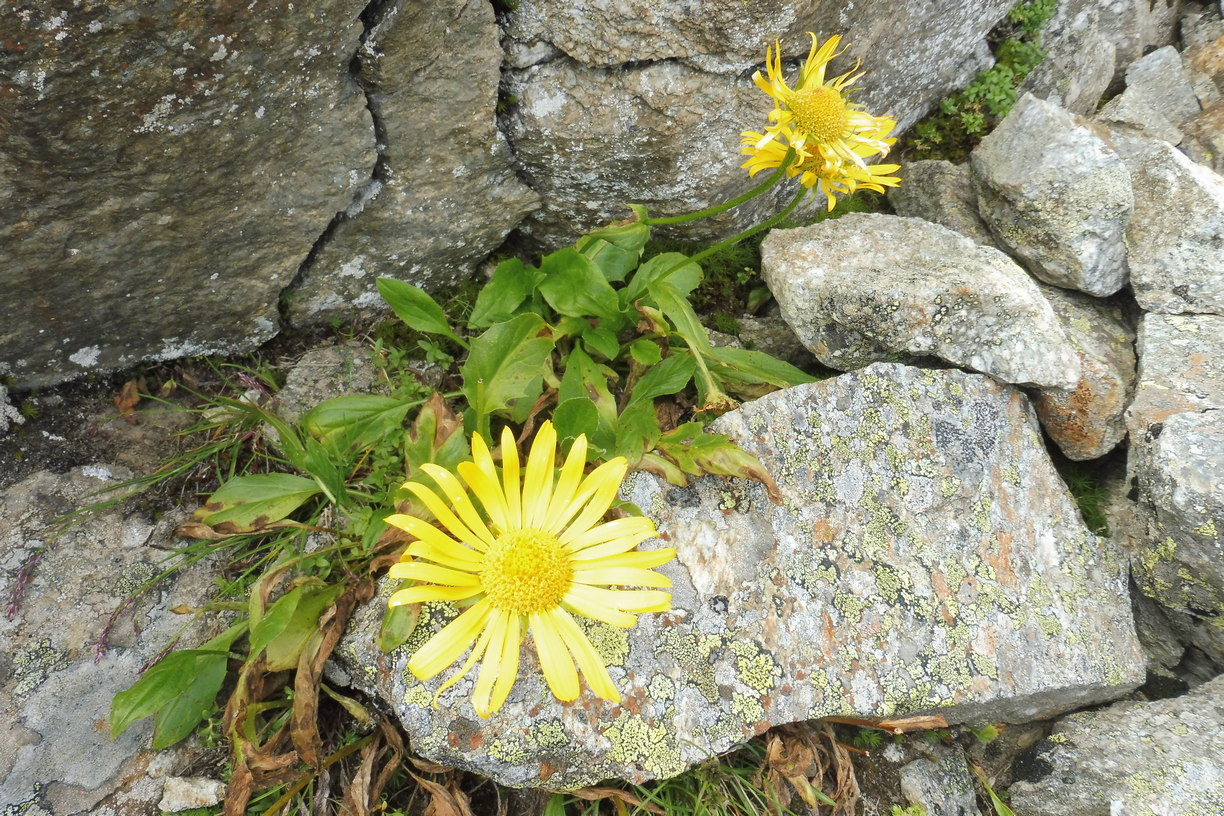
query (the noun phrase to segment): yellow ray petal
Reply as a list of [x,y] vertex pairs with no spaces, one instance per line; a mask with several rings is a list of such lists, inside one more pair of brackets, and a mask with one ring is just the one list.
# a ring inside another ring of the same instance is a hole
[[595,495],[602,488],[606,491],[610,491],[606,501],[590,523],[579,529],[577,525],[573,525],[575,534],[586,528],[603,516],[624,479],[627,464],[623,457],[617,457],[600,465],[584,478],[570,499],[554,517],[550,517],[546,529],[550,533],[559,534],[584,505],[591,506],[588,502],[596,503]]
[[616,539],[587,548],[579,553],[571,555],[571,559],[575,562],[576,567],[579,563],[585,564],[600,559],[627,552],[637,546],[641,539],[635,536],[630,536]]
[[501,452],[503,467],[503,477],[504,493],[507,509],[507,521],[509,528],[517,528],[522,526],[522,494],[520,488],[520,461],[513,434],[508,427],[503,427],[501,439]]
[[517,616],[499,611],[495,611],[486,630],[489,635],[488,646],[482,657],[480,668],[472,695],[472,702],[477,714],[483,718],[487,718],[491,712],[490,707],[490,698],[493,687],[501,669],[510,618],[517,620]]
[[529,452],[523,482],[523,526],[534,528],[545,524],[552,491],[555,470],[556,432],[551,422],[544,422],[538,431]]
[[613,702],[619,702],[621,698],[600,657],[582,630],[569,614],[563,610],[557,609],[552,619],[562,640],[573,655],[588,685],[597,696]]
[[669,578],[652,570],[635,567],[617,567],[597,566],[590,569],[576,570],[573,575],[573,579],[577,584],[618,586],[671,587],[671,582]]
[[484,597],[432,636],[412,657],[409,661],[408,667],[416,677],[424,681],[430,679],[458,659],[474,640],[478,632],[484,628],[491,611],[491,603]]
[[591,559],[573,562],[574,569],[594,569],[598,567],[627,567],[650,568],[659,566],[673,559],[676,554],[675,549],[670,547],[653,550],[641,550],[629,551]]
[[[444,528],[460,541],[483,552],[487,549],[488,545],[485,540],[467,527],[452,511],[443,500],[427,487],[412,481],[404,483],[403,488],[416,495]],[[424,536],[414,532],[419,537],[424,538]]]
[[427,559],[452,568],[473,570],[479,567],[483,560],[480,553],[447,539],[444,543],[433,541],[418,540],[411,543],[405,553],[410,557]]
[[395,565],[396,570],[392,577],[399,579],[408,579],[427,582],[447,586],[453,586],[476,587],[480,586],[480,577],[474,573],[451,569],[424,561],[416,560],[409,562],[401,562]]
[[625,460],[619,457],[605,463],[590,474],[583,483],[583,488],[593,488],[585,506],[558,537],[562,542],[567,542],[591,527],[605,515],[616,495],[623,481],[626,465]]
[[436,707],[440,695],[468,674],[478,660],[482,660],[487,653],[492,640],[492,636],[499,616],[504,614],[495,609],[490,614],[489,619],[481,632],[463,665],[446,679],[433,694],[433,702]]
[[422,471],[426,473],[437,482],[466,526],[486,544],[492,544],[493,536],[471,501],[463,484],[449,471],[433,463],[425,463],[420,466]]
[[504,532],[507,528],[507,513],[504,494],[495,472],[491,475],[472,462],[464,462],[456,466],[457,471],[486,512],[492,524],[494,533]]
[[635,538],[635,543],[657,536],[652,520],[641,516],[629,516],[608,522],[580,531],[570,538],[563,534],[559,539],[575,557],[581,557],[580,553],[587,548],[613,540]]
[[543,673],[551,691],[556,698],[563,701],[571,701],[577,698],[580,690],[576,668],[554,621],[556,610],[550,610],[545,612],[530,614],[529,627]]
[[604,603],[602,597],[598,594],[595,588],[575,583],[567,592],[563,599],[564,604],[573,611],[583,616],[622,628],[629,628],[635,625],[637,621],[636,616],[615,608]]
[[[501,708],[504,704],[516,680],[519,664],[522,636],[522,617],[517,615],[511,615],[508,620],[508,625],[503,641],[497,678],[492,690],[487,713],[480,716],[488,716]],[[480,715],[480,709],[478,705],[476,710]]]
[[434,601],[453,601],[462,600],[472,597],[480,592],[480,587],[460,587],[429,585],[419,585],[400,590],[392,594],[388,600],[388,605],[393,607],[407,604]]
[[568,456],[560,470],[556,485],[546,515],[549,528],[553,525],[554,521],[564,510],[568,503],[576,494],[585,468],[588,445],[585,434],[581,434],[573,440]]

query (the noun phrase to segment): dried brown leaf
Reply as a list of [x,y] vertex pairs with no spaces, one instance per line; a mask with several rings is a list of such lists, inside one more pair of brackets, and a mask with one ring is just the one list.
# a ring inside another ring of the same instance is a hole
[[632,806],[647,809],[650,813],[661,814],[666,813],[663,809],[654,803],[646,802],[629,792],[616,787],[589,787],[567,792],[567,795],[574,796],[587,801],[600,801],[606,799],[618,800]]
[[125,382],[119,394],[114,397],[113,401],[121,417],[131,424],[137,424],[138,420],[134,410],[141,399],[141,392],[145,387],[144,379],[135,379]]

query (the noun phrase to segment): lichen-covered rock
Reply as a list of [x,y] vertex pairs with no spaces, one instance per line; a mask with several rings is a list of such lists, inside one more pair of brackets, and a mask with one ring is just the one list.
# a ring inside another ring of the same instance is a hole
[[911,805],[922,805],[929,816],[980,816],[974,780],[966,761],[964,750],[957,746],[929,746],[930,757],[921,757],[908,763],[899,770],[901,793]]
[[1100,100],[1112,81],[1115,71],[1115,45],[1101,30],[1101,3],[1097,0],[1062,0],[1056,6],[1053,16],[1041,31],[1041,46],[1046,55],[1021,83],[1018,90],[1020,94],[1029,93],[1053,103],[1074,114],[1089,115],[1095,112]]
[[626,484],[622,494],[652,517],[678,559],[660,569],[673,580],[673,612],[645,616],[628,632],[596,624],[587,627],[624,698],[618,705],[584,693],[574,704],[560,704],[551,697],[527,648],[520,678],[505,707],[486,720],[476,717],[469,700],[473,680],[466,678],[429,705],[442,676],[422,685],[405,668],[412,651],[456,612],[445,604],[427,605],[409,644],[385,656],[373,644],[386,596],[362,609],[337,652],[356,683],[392,704],[420,754],[518,786],[571,787],[614,776],[637,780],[673,775],[776,724],[829,716],[885,717],[936,711],[952,721],[1024,721],[1119,696],[1143,680],[1143,662],[1131,623],[1124,562],[1116,551],[1087,531],[1043,448],[1033,414],[1021,392],[980,375],[882,364],[826,381],[777,392],[724,415],[714,426],[758,456],[778,481],[783,504],[771,504],[760,483],[707,477],[679,489],[642,472]]
[[994,247],[984,247],[944,227],[917,219],[877,214],[852,214],[803,228],[772,231],[762,244],[762,273],[789,323],[801,340],[824,365],[845,371],[876,361],[929,355],[1017,384],[1033,384],[1070,389],[1080,380],[1080,364],[1049,306],[1030,276]]
[[996,240],[978,213],[976,196],[967,164],[957,165],[943,160],[913,162],[906,164],[903,184],[888,191],[888,199],[897,215],[919,218],[939,224],[955,231],[984,246],[996,246]]
[[387,395],[389,389],[386,382],[379,377],[380,371],[368,346],[363,343],[352,341],[324,345],[308,350],[286,374],[284,385],[275,395],[274,404],[278,414],[292,421],[324,400],[350,394]]
[[1152,424],[1163,422],[1174,414],[1224,408],[1224,317],[1211,315],[1171,315],[1147,314],[1141,322],[1137,342],[1139,361],[1135,397],[1126,412],[1126,420],[1132,439],[1139,438]]
[[0,436],[8,431],[12,424],[23,424],[25,419],[20,410],[13,406],[10,401],[7,387],[0,382]]
[[1023,764],[1027,776],[1012,784],[1010,806],[1023,816],[1105,816],[1118,813],[1132,816],[1210,816],[1224,811],[1224,678],[1218,678],[1181,697],[1148,702],[1122,702],[1100,711],[1074,714],[1061,721]]
[[1081,377],[1074,390],[1040,389],[1033,403],[1044,428],[1066,456],[1073,460],[1088,460],[1103,456],[1114,448],[1127,434],[1123,415],[1132,394],[1136,378],[1135,332],[1125,320],[1118,307],[1073,291],[1043,285],[1042,290],[1080,361]]
[[1178,21],[1177,16],[1182,4],[1177,0],[1104,0],[1100,5],[1100,30],[1115,47],[1115,63],[1118,72],[1124,71],[1128,66],[1153,48],[1167,45],[1173,42]]
[[1224,314],[1224,198],[1224,179],[1213,171],[1194,162],[1164,141],[1129,142],[1132,148],[1121,151],[1132,178],[1136,208],[1126,230],[1131,281],[1137,301],[1146,311],[1165,313],[1199,313]]
[[[1131,64],[1126,70],[1126,90],[1102,107],[1098,117],[1107,122],[1131,125],[1150,137],[1177,144],[1182,141],[1183,135],[1180,126],[1200,112],[1200,106],[1193,87],[1190,73],[1177,50],[1170,45],[1154,51]],[[1136,201],[1136,208],[1142,213],[1142,206]]]
[[0,374],[9,373],[21,389],[155,360],[255,348],[279,330],[278,298],[336,212],[346,208],[375,165],[375,133],[362,91],[347,72],[362,29],[359,17],[367,0],[321,0],[307,4],[182,4],[169,0],[129,0],[84,4],[61,1],[0,8],[0,75],[5,77],[4,147],[0,154],[0,196],[5,199],[5,217],[0,220],[0,291],[4,292],[6,318],[0,325]]
[[[9,602],[9,614],[0,616],[0,803],[11,813],[122,815],[154,813],[168,769],[185,770],[199,755],[184,747],[156,754],[147,750],[152,723],[145,719],[112,741],[107,719],[112,697],[136,681],[140,669],[180,632],[185,621],[170,610],[179,605],[198,606],[210,599],[214,582],[209,559],[160,582],[130,608],[118,614],[123,603],[163,571],[175,545],[171,532],[183,515],[172,513],[155,522],[115,507],[57,534],[55,518],[96,500],[96,493],[132,475],[123,468],[93,464],[58,476],[43,470],[0,493],[0,596]],[[182,643],[189,644],[202,633],[192,631]],[[98,649],[104,637],[110,647]]]
[[1053,285],[1084,291],[1097,297],[1116,293],[1127,282],[1126,259],[1123,231],[1134,205],[1127,168],[1111,148],[1071,114],[1049,102],[1025,94],[993,132],[984,138],[971,155],[970,164],[979,200],[979,211],[997,238],[1039,278]]
[[376,289],[377,277],[393,277],[433,289],[471,275],[473,266],[497,247],[527,212],[538,206],[538,198],[511,171],[509,149],[495,122],[502,55],[492,5],[482,0],[451,0],[429,3],[398,0],[383,5],[359,52],[361,75],[378,128],[380,157],[370,186],[346,211],[305,268],[292,293],[287,316],[294,325],[319,325],[332,318],[388,311]]

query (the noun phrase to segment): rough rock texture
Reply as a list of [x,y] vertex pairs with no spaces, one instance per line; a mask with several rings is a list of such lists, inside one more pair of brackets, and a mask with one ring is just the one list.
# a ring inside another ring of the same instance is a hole
[[373,644],[382,609],[378,600],[367,606],[337,651],[358,684],[392,703],[421,754],[514,785],[568,787],[615,775],[636,780],[669,775],[779,723],[831,715],[881,717],[936,710],[951,721],[1024,721],[1118,696],[1142,681],[1143,659],[1132,627],[1124,564],[1116,551],[1087,531],[1045,452],[1028,402],[1017,390],[980,375],[883,364],[825,381],[777,392],[724,415],[715,425],[761,458],[783,492],[782,506],[772,505],[758,483],[709,477],[679,489],[641,472],[622,493],[651,516],[679,559],[661,568],[674,582],[673,612],[645,616],[628,632],[597,625],[589,628],[624,698],[616,705],[585,695],[565,706],[550,698],[527,649],[522,674],[506,706],[487,721],[476,717],[468,699],[473,681],[461,681],[430,708],[431,696],[443,678],[420,684],[404,668],[411,651],[455,612],[444,605],[425,605],[418,630],[403,648],[382,656]]
[[1022,82],[1019,88],[1020,94],[1029,93],[1053,103],[1075,114],[1089,115],[1095,112],[1101,98],[1111,83],[1115,70],[1115,45],[1101,29],[1099,0],[1062,0],[1057,5],[1054,15],[1041,32],[1041,45],[1046,55]]
[[1192,84],[1191,75],[1178,51],[1169,45],[1153,52],[1131,64],[1126,71],[1126,90],[1108,103],[1100,110],[1099,118],[1107,122],[1127,124],[1140,129],[1148,136],[1178,145],[1184,136],[1179,126],[1200,113],[1200,106]]
[[[889,113],[905,128],[991,63],[983,38],[1010,6],[998,0],[969,4],[948,0],[925,4],[853,4],[838,0],[804,0],[800,3],[685,0],[662,3],[639,0],[525,0],[507,17],[507,51],[512,55],[504,92],[518,101],[510,105],[505,122],[519,172],[543,199],[543,208],[526,221],[523,234],[538,245],[556,246],[571,242],[579,231],[629,216],[625,202],[641,202],[656,216],[687,213],[721,202],[751,186],[740,164],[740,132],[763,128],[771,103],[750,81],[750,66],[761,66],[767,46],[781,37],[786,55],[805,57],[811,42],[804,32],[842,33],[851,48],[830,70],[848,72],[861,57],[866,74],[857,84],[856,100],[875,113]],[[746,227],[777,211],[793,193],[793,184],[719,218],[671,228],[671,234],[702,240]]]
[[36,386],[147,360],[250,349],[277,331],[278,298],[336,212],[347,206],[375,163],[375,134],[364,96],[346,70],[360,38],[363,0],[326,0],[269,10],[262,4],[186,4],[165,0],[132,0],[87,4],[58,1],[28,5],[6,4],[0,14],[4,147],[0,154],[0,198],[7,200],[0,224],[0,290],[11,305],[0,328],[0,373],[11,373],[18,387]]
[[[164,570],[174,542],[169,533],[181,516],[169,514],[157,523],[116,508],[97,515],[57,537],[51,525],[57,516],[96,501],[95,492],[132,475],[123,468],[93,464],[59,476],[42,471],[0,493],[0,597],[12,603],[13,614],[0,616],[0,799],[10,813],[70,814],[88,812],[100,816],[154,812],[166,774],[183,770],[199,753],[185,746],[155,754],[147,750],[152,722],[140,721],[112,742],[107,717],[113,695],[134,683],[140,667],[155,656],[186,622],[169,610],[177,605],[198,606],[211,597],[213,578],[211,561],[203,561],[164,581],[111,623],[111,615],[131,595]],[[109,625],[109,648],[101,655],[95,647]]]
[[387,310],[374,286],[377,277],[393,276],[431,289],[470,275],[474,265],[496,248],[524,215],[538,205],[538,198],[512,174],[507,144],[494,123],[502,57],[492,5],[485,0],[449,0],[439,3],[398,0],[388,4],[364,41],[359,55],[361,74],[378,127],[380,158],[370,186],[347,210],[305,270],[289,304],[289,319],[296,324],[319,324],[332,317]]
[[[985,0],[970,5],[954,0],[886,5],[850,3],[840,0],[771,0],[746,4],[736,0],[674,0],[665,4],[638,0],[522,0],[508,17],[506,31],[512,40],[525,44],[546,43],[586,66],[611,67],[637,62],[681,60],[712,74],[734,75],[763,62],[766,47],[781,39],[786,56],[805,57],[811,42],[805,32],[815,32],[822,38],[838,32],[849,45],[847,71],[858,58],[870,72],[861,81],[862,101],[872,108],[884,105],[906,127],[922,116],[937,100],[966,83],[991,62],[984,38],[1011,7],[1006,0]],[[872,57],[886,51],[887,59]]]
[[1213,171],[1195,163],[1167,143],[1146,140],[1121,151],[1132,178],[1136,208],[1126,230],[1132,287],[1139,305],[1149,312],[1224,314],[1224,194],[1224,179]]
[[957,165],[943,160],[913,162],[904,165],[904,179],[900,186],[889,190],[887,199],[899,216],[920,218],[945,226],[985,246],[996,246],[996,240],[978,213],[976,196],[967,164]]
[[[770,100],[746,76],[724,77],[711,75],[674,61],[613,68],[589,67],[563,57],[507,75],[505,92],[517,99],[507,116],[507,132],[519,171],[544,201],[544,207],[523,222],[521,233],[543,248],[571,244],[581,231],[631,216],[627,202],[644,204],[652,216],[680,215],[723,202],[753,185],[740,165],[741,131],[765,126]],[[796,192],[792,182],[723,215],[664,230],[666,234],[705,240],[751,226],[778,211]],[[817,212],[814,197],[800,211]]]
[[1127,169],[1115,152],[1069,113],[1051,103],[1026,94],[1005,118],[972,152],[970,162],[982,216],[996,236],[1042,281],[1066,288],[1078,289],[1096,296],[1111,295],[1127,282],[1123,230],[1134,206]]
[[928,816],[980,816],[974,780],[967,765],[964,751],[958,746],[930,746],[931,756],[918,758],[900,768],[900,782],[902,794],[910,804],[920,804],[925,807]]
[[1181,27],[1183,43],[1186,47],[1182,54],[1190,73],[1192,83],[1202,111],[1182,125],[1186,139],[1179,145],[1193,161],[1212,168],[1218,173],[1224,173],[1224,23],[1217,12],[1207,13],[1200,10],[1183,15]]
[[762,275],[801,341],[825,364],[844,371],[898,356],[932,355],[1015,384],[1033,384],[1072,389],[1080,379],[1080,364],[1047,302],[1030,277],[997,249],[978,246],[957,232],[917,219],[883,215],[852,214],[803,228],[772,231],[762,244]]
[[1224,316],[1163,315],[1150,314],[1143,317],[1138,336],[1139,368],[1135,397],[1126,413],[1126,421],[1132,437],[1139,437],[1151,424],[1159,423],[1178,413],[1224,408]]
[[1224,800],[1224,678],[1219,678],[1181,697],[1150,702],[1124,702],[1096,712],[1074,714],[1059,723],[1028,760],[1029,776],[1012,784],[1010,806],[1024,816],[1163,816],[1177,814],[1208,816],[1222,812]]
[[1117,306],[1071,291],[1043,285],[1042,290],[1080,361],[1081,377],[1075,389],[1069,392],[1058,389],[1041,389],[1034,401],[1038,416],[1047,432],[1067,457],[1073,460],[1088,460],[1103,456],[1115,447],[1127,434],[1123,413],[1129,402],[1135,384],[1136,360],[1134,351],[1135,333]]
[[7,387],[0,383],[0,436],[8,431],[13,424],[24,424],[25,418],[18,409],[11,404]]
[[284,386],[275,394],[275,409],[282,416],[292,421],[324,400],[348,394],[364,394],[387,395],[389,390],[372,358],[371,350],[363,343],[353,341],[321,346],[312,349],[302,356],[286,375]]
[[1101,0],[1100,11],[1101,30],[1115,47],[1115,62],[1118,73],[1152,49],[1173,43],[1179,10],[1183,0]]

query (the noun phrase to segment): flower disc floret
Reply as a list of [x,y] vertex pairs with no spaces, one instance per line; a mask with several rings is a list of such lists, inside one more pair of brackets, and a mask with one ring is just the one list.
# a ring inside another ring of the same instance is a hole
[[579,696],[579,670],[597,696],[614,701],[621,699],[603,662],[574,617],[582,616],[625,628],[636,624],[636,613],[670,610],[669,579],[651,570],[675,557],[673,548],[637,551],[637,545],[657,535],[651,520],[640,516],[603,521],[628,469],[623,457],[608,461],[585,474],[587,440],[579,435],[560,469],[555,467],[557,437],[552,424],[543,423],[522,469],[512,433],[505,429],[501,441],[502,468],[497,467],[486,442],[478,433],[472,437],[472,460],[456,466],[457,475],[434,464],[420,469],[436,483],[438,491],[415,479],[404,485],[434,517],[436,524],[407,514],[393,514],[385,520],[415,537],[389,575],[417,582],[391,595],[390,606],[436,600],[457,602],[464,610],[412,654],[407,667],[421,680],[429,680],[469,652],[465,662],[436,691],[440,694],[481,663],[471,700],[477,713],[485,718],[503,705],[517,676],[522,639],[531,636],[546,681],[556,698],[567,702]]

